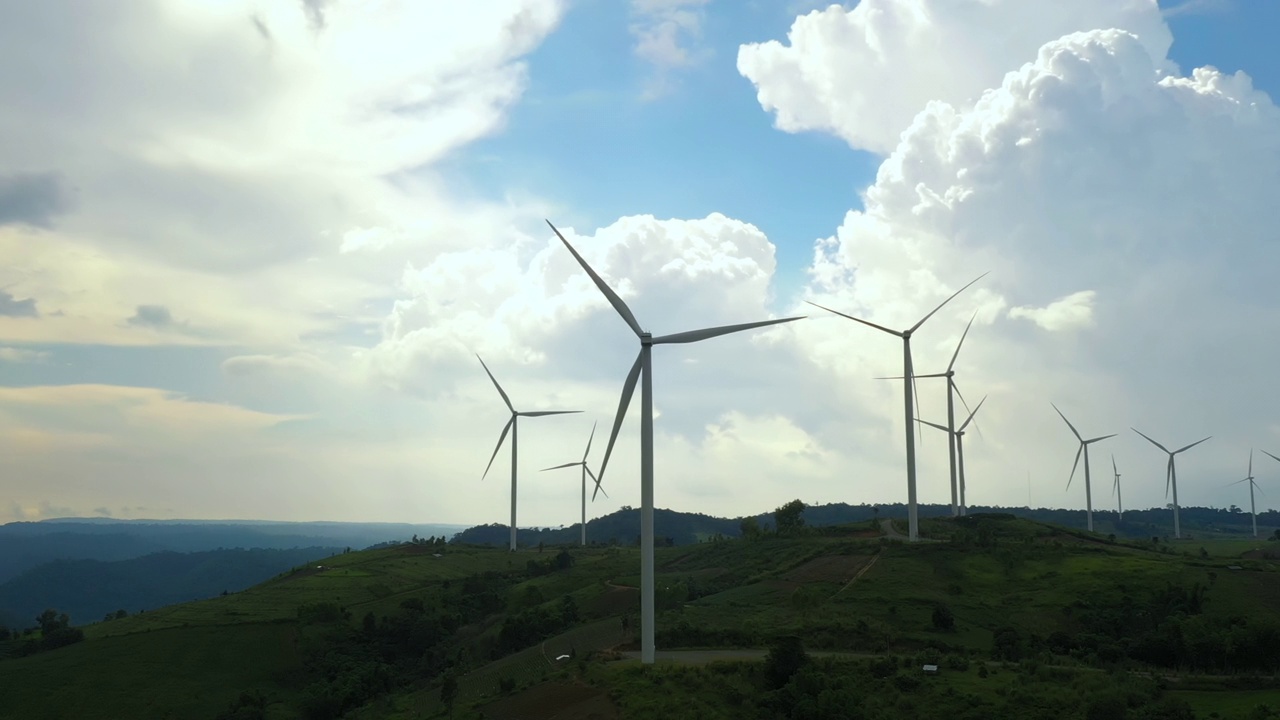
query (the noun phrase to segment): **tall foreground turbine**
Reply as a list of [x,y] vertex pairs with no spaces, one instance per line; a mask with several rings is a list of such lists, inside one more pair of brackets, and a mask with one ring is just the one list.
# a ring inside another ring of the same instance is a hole
[[1082,437],[1061,411],[1052,402],[1051,404],[1070,429],[1080,443],[1075,459],[1067,487],[1068,490],[1083,452],[1085,463],[1085,477],[1087,512],[1087,527],[1089,532],[1093,532],[1092,506],[1091,499],[1091,480],[1088,450],[1089,445],[1115,436],[1115,433],[1086,440]]
[[1249,457],[1248,474],[1244,479],[1230,483],[1232,485],[1247,481],[1250,491],[1250,503],[1251,509],[1253,537],[1258,538],[1256,511],[1256,507],[1254,493],[1256,487],[1260,493],[1262,489],[1256,485],[1255,479],[1252,473],[1252,448]]
[[548,221],[551,228],[609,302],[638,337],[641,347],[637,358],[624,383],[619,406],[598,478],[603,480],[609,458],[638,380],[643,375],[641,398],[641,549],[642,556],[641,581],[641,660],[645,665],[655,662],[654,623],[654,583],[653,472],[652,345],[660,344],[691,343],[727,334],[802,319],[798,317],[771,320],[691,331],[656,337],[643,330],[630,310],[622,300],[595,272],[552,224]]
[[517,446],[517,421],[519,417],[537,417],[564,414],[575,414],[583,411],[533,411],[521,412],[515,410],[505,392],[479,356],[476,355],[511,413],[511,417],[503,430],[482,478],[486,476],[509,431],[512,439],[511,454],[510,542],[510,550],[514,552],[517,548]]
[[1167,498],[1171,487],[1174,510],[1174,519],[1175,539],[1180,539],[1180,528],[1179,507],[1177,492],[1175,458],[1176,454],[1183,452],[1211,438],[1210,436],[1171,452],[1165,447],[1148,436],[1131,427],[1131,429],[1168,454],[1168,461],[1166,475],[1166,496]]
[[[954,381],[954,366],[961,348],[973,321],[976,317],[976,311],[965,329],[948,366],[945,372],[937,373],[916,375],[915,378],[945,378],[947,382],[947,421],[951,493],[951,506],[952,516],[957,516],[962,514],[960,510],[961,505],[958,501],[958,483],[957,468],[956,431],[954,409],[954,397],[959,396],[967,411],[969,408]],[[904,379],[898,377],[880,379]]]
[[958,470],[959,516],[967,515],[967,506],[965,496],[965,479],[963,449],[963,437],[967,427],[974,419],[977,412],[985,401],[985,396],[973,410],[959,428],[953,431],[948,427],[926,421],[921,420],[924,424],[947,432],[955,438],[956,456],[958,464]]
[[904,383],[904,409],[906,440],[906,453],[908,497],[909,541],[918,541],[918,516],[916,478],[915,435],[913,427],[913,384],[915,378],[910,347],[910,338],[927,320],[958,295],[988,273],[983,273],[949,297],[914,325],[904,331],[898,331],[807,301],[811,305],[898,337],[903,339],[903,377],[913,379]]
[[1112,461],[1114,477],[1113,492],[1117,499],[1118,505],[1118,520],[1123,521],[1123,508],[1120,481],[1121,474],[1118,471],[1113,453],[1111,457]]
[[[595,483],[595,490],[593,494],[593,499],[596,492],[603,492],[599,481],[589,468],[587,464],[587,460],[596,427],[594,422],[582,460],[577,462],[568,463],[544,469],[544,471],[580,466],[582,471],[581,494],[581,545],[585,547],[587,543],[586,530],[587,523],[586,514],[586,480],[589,475]],[[606,499],[609,496],[605,492]]]

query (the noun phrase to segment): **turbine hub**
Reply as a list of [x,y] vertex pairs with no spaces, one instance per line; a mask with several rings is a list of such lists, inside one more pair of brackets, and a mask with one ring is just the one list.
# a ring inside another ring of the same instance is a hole
[[648,346],[652,346],[653,342],[652,334],[648,332],[643,332],[640,336],[641,345],[646,347]]

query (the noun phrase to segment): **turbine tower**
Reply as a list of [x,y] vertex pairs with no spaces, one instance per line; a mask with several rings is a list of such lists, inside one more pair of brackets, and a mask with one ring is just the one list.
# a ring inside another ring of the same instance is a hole
[[1111,456],[1114,476],[1113,493],[1117,498],[1118,506],[1118,521],[1122,522],[1123,518],[1123,510],[1120,480],[1121,475],[1118,471],[1113,453]]
[[974,419],[977,412],[985,401],[985,395],[960,427],[953,431],[949,427],[927,421],[919,420],[924,424],[946,432],[955,439],[956,455],[958,467],[959,516],[967,515],[967,506],[965,496],[965,480],[963,450],[963,438],[966,428]]
[[[954,408],[954,398],[958,395],[966,410],[970,410],[954,381],[954,366],[961,348],[973,321],[976,317],[976,311],[965,329],[945,372],[919,375],[914,378],[945,378],[947,382],[947,422],[951,491],[951,511],[953,517],[961,514],[957,496],[958,488],[957,471],[956,432]],[[885,377],[876,379],[904,379],[900,377]]]
[[494,451],[482,477],[482,481],[489,470],[509,431],[512,439],[511,452],[510,544],[510,550],[515,551],[517,547],[517,446],[517,421],[519,417],[536,417],[578,413],[583,411],[516,411],[507,395],[481,358],[477,355],[483,367],[511,413],[510,419],[504,427]]
[[904,408],[906,443],[906,467],[908,498],[909,541],[918,541],[918,516],[916,478],[915,437],[911,423],[916,414],[912,411],[914,375],[910,345],[911,337],[927,320],[958,295],[988,273],[984,273],[958,290],[914,325],[905,330],[898,331],[807,301],[807,303],[841,316],[903,339],[903,377],[913,379],[904,383]]
[[[598,479],[590,470],[586,462],[597,425],[594,423],[582,460],[577,462],[568,463],[544,469],[544,471],[580,466],[582,471],[581,496],[581,546],[587,546],[586,528],[587,524],[586,513],[586,480],[589,475],[595,483],[596,488],[593,494],[593,501],[596,492],[603,492]],[[605,498],[609,497],[606,491]]]
[[653,467],[652,346],[658,344],[692,343],[732,333],[798,320],[800,316],[696,330],[656,337],[642,329],[634,315],[623,301],[584,260],[552,223],[547,223],[605,297],[640,340],[640,351],[624,383],[617,413],[598,478],[602,482],[608,461],[637,383],[643,377],[641,384],[641,611],[641,658],[643,665],[655,662],[654,622],[655,618],[654,543],[653,510],[654,506]]
[[1179,506],[1177,493],[1175,456],[1211,438],[1210,436],[1171,452],[1166,447],[1132,427],[1130,428],[1169,455],[1166,474],[1166,496],[1167,498],[1171,487],[1174,510],[1174,523],[1175,539],[1180,539],[1180,529]]
[[1084,455],[1087,514],[1087,528],[1090,533],[1094,531],[1092,513],[1090,465],[1088,451],[1088,445],[1116,436],[1111,434],[1086,440],[1082,437],[1061,411],[1052,403],[1055,410],[1065,422],[1080,443],[1071,473],[1067,487],[1069,489],[1082,454]]
[[1258,538],[1256,511],[1256,507],[1254,493],[1255,487],[1260,493],[1262,489],[1258,486],[1252,473],[1252,448],[1250,452],[1247,478],[1228,484],[1233,485],[1245,482],[1249,483],[1250,495],[1250,503],[1251,509],[1253,537]]

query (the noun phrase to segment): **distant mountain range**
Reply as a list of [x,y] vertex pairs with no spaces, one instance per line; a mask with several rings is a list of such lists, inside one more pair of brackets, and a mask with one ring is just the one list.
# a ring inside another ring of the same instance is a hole
[[[718,534],[727,537],[739,537],[744,517],[725,518],[695,513],[686,513],[657,508],[654,515],[655,536],[676,545],[700,542]],[[1121,522],[1114,511],[1094,510],[1095,532],[1133,538],[1167,537],[1173,534],[1172,510],[1163,508],[1126,510]],[[1194,507],[1181,507],[1180,520],[1184,538],[1202,535],[1247,537],[1252,531],[1250,515],[1240,510]],[[834,503],[806,507],[802,518],[811,526],[840,525],[887,517],[906,518],[906,504],[853,505]],[[624,507],[616,512],[587,521],[588,541],[609,544],[637,544],[639,534],[639,509]],[[969,513],[1005,513],[1033,520],[1082,529],[1088,527],[1084,510],[987,506],[970,506]],[[518,543],[522,546],[550,545],[580,542],[580,523],[559,528],[518,528]],[[454,543],[503,546],[509,543],[509,527],[499,523],[468,528],[454,536]],[[1280,525],[1280,512],[1268,511],[1258,515],[1259,535],[1270,536]],[[921,518],[950,516],[950,505],[922,504],[917,509]],[[761,527],[772,525],[772,512],[753,516]]]

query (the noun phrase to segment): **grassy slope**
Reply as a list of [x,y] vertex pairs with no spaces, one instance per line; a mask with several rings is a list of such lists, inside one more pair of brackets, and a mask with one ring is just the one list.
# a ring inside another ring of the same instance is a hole
[[[1113,545],[1021,520],[1008,523],[1004,533],[1032,539],[1002,538],[993,549],[965,548],[943,543],[912,546],[851,537],[732,541],[657,550],[659,593],[680,585],[718,591],[688,602],[671,601],[659,618],[659,632],[685,624],[708,630],[755,628],[761,638],[787,630],[809,637],[863,620],[887,633],[899,649],[943,643],[988,652],[993,629],[1008,624],[1045,634],[1064,621],[1062,608],[1073,601],[1177,582],[1209,584],[1207,613],[1265,613],[1280,600],[1280,576],[1270,563],[1230,559],[1260,543],[1224,541],[1175,546],[1196,556],[1165,555],[1140,546]],[[292,622],[299,604],[332,600],[350,608],[355,622],[367,612],[391,614],[405,597],[428,595],[434,584],[488,570],[505,570],[546,555],[450,546],[438,559],[431,548],[411,546],[345,554],[270,581],[248,591],[86,627],[86,643],[2,664],[7,689],[0,717],[212,717],[242,690],[262,688],[283,702],[272,706],[274,717],[289,717],[290,673],[299,669]],[[552,605],[564,594],[572,595],[589,623],[575,635],[553,640],[475,673],[461,684],[472,702],[504,676],[529,684],[555,670],[547,660],[568,646],[591,647],[613,643],[613,622],[598,622],[626,612],[635,618],[636,592],[616,586],[638,585],[639,552],[633,548],[573,550],[578,561],[570,571],[530,579],[511,591],[511,607],[541,599]],[[395,717],[433,706],[431,689],[420,689],[386,700],[360,717]],[[955,613],[957,632],[941,634],[930,629],[930,612],[941,601]],[[1199,708],[1219,707],[1224,693],[1188,692],[1186,698]],[[924,532],[942,538],[955,529],[950,522],[930,521]],[[600,677],[626,695],[633,681],[607,674]],[[1212,554],[1205,560],[1198,555],[1201,544]],[[802,603],[796,591],[813,596]],[[527,587],[539,591],[530,601]],[[864,569],[856,584],[847,582]]]

